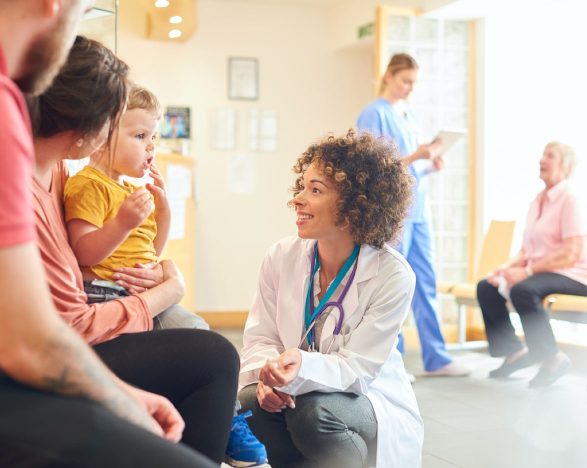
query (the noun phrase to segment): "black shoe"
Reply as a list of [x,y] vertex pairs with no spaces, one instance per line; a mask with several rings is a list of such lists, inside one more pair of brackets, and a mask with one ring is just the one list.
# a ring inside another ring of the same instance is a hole
[[501,366],[489,372],[489,378],[500,378],[507,377],[511,374],[520,369],[531,366],[535,363],[530,357],[528,353],[510,362],[504,361]]
[[572,366],[570,359],[565,355],[563,359],[558,365],[555,369],[548,369],[542,366],[539,371],[535,377],[530,380],[529,385],[531,388],[535,388],[546,387],[551,385],[557,380],[561,377],[566,374],[571,370]]

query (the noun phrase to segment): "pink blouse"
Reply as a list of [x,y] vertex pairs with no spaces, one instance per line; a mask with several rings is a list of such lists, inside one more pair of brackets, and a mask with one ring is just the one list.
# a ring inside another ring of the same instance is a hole
[[[541,191],[530,206],[525,227],[522,247],[526,260],[531,263],[539,260],[562,246],[564,240],[571,237],[582,236],[584,245],[580,259],[571,267],[553,271],[585,284],[587,284],[587,246],[585,240],[587,236],[587,226],[585,222],[587,215],[567,181],[563,180],[548,190]],[[542,209],[540,209],[540,203],[543,196]]]

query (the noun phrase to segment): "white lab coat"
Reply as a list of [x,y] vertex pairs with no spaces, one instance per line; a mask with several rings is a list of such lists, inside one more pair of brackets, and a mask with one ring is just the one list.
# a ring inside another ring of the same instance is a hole
[[[301,351],[302,361],[298,376],[289,385],[278,389],[292,395],[301,395],[312,391],[331,392],[347,392],[367,395],[374,409],[378,426],[376,468],[420,468],[423,437],[423,425],[412,388],[407,377],[401,355],[397,349],[397,336],[409,310],[414,289],[415,277],[410,267],[400,254],[386,246],[381,251],[362,244],[355,279],[343,301],[345,316],[341,334],[336,337],[329,354]],[[277,358],[284,350],[297,347],[304,332],[304,307],[309,278],[314,240],[304,240],[296,237],[283,239],[271,247],[261,266],[258,289],[245,326],[240,379],[240,384],[244,386],[258,381],[258,372],[267,360]],[[322,332],[320,349],[327,349],[338,317],[335,311],[326,318]]]

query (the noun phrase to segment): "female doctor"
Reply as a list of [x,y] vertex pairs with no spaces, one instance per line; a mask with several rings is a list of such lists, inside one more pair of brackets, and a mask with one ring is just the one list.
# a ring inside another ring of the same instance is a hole
[[256,435],[267,447],[270,463],[276,467],[361,467],[365,466],[415,468],[420,467],[423,427],[414,395],[397,348],[397,337],[409,309],[414,287],[414,274],[404,258],[385,243],[397,238],[409,206],[412,180],[391,146],[366,134],[356,135],[351,129],[345,137],[329,137],[309,147],[297,161],[294,170],[298,175],[294,188],[295,196],[291,203],[297,215],[298,237],[283,239],[271,247],[262,264],[256,296],[245,326],[240,378],[242,389],[239,396],[244,409],[253,411],[249,422]]

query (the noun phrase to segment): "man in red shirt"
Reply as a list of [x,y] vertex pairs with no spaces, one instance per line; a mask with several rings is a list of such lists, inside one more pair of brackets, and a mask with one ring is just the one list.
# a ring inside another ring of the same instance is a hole
[[76,332],[64,323],[54,309],[36,244],[36,233],[31,200],[33,149],[29,119],[21,92],[40,93],[49,85],[65,59],[81,17],[93,4],[93,0],[0,0],[0,466],[127,466],[132,463],[142,466],[215,466],[194,452],[164,440],[179,441],[185,423],[168,399],[129,386],[114,376]]

